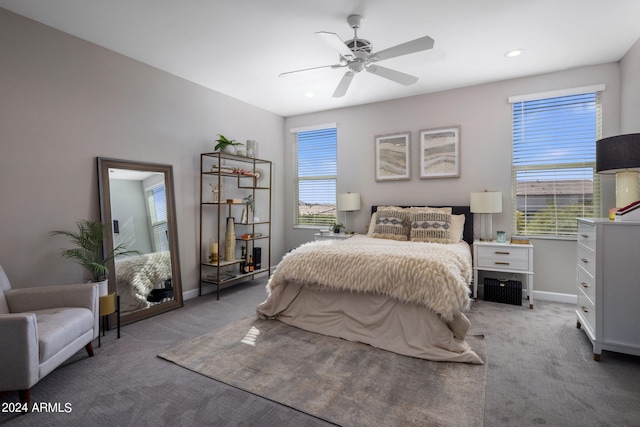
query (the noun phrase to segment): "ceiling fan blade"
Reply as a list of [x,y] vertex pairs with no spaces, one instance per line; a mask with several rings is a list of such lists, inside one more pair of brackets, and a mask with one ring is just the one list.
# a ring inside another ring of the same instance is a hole
[[369,62],[380,61],[412,53],[432,49],[434,45],[434,41],[430,36],[425,36],[420,38],[391,47],[373,54],[368,58]]
[[418,77],[411,75],[387,68],[375,65],[371,65],[365,69],[368,72],[390,80],[403,85],[407,86],[415,83],[418,81]]
[[351,71],[347,71],[342,78],[336,89],[333,94],[333,97],[337,98],[342,97],[345,95],[350,85],[355,73]]
[[308,71],[326,68],[340,68],[344,66],[340,64],[333,64],[335,65],[330,65],[314,67],[303,69],[285,72],[282,73],[278,75],[278,77],[282,77],[290,74]]
[[354,58],[353,52],[349,49],[345,43],[337,34],[328,32],[316,32],[315,34],[322,38],[325,42],[338,51],[342,57],[349,57]]

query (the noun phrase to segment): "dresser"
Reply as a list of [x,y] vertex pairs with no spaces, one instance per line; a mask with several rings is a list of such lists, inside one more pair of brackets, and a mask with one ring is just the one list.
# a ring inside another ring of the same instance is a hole
[[529,243],[523,244],[499,243],[495,241],[485,242],[476,239],[473,243],[473,261],[474,269],[473,298],[477,298],[478,276],[478,271],[488,271],[520,274],[524,275],[530,309],[534,308],[533,307],[533,245]]
[[605,219],[580,219],[578,221],[577,266],[577,327],[583,329],[593,345],[594,360],[599,361],[603,349],[640,356],[640,310],[638,306],[640,299],[640,222],[612,221]]

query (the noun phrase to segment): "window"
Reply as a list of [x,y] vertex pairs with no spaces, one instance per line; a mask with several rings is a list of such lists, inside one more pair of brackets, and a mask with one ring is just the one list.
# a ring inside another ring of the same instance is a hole
[[164,184],[153,188],[147,191],[147,197],[149,208],[152,233],[154,250],[157,251],[165,251],[169,250],[168,239],[168,227],[165,189]]
[[527,236],[571,237],[577,234],[577,217],[600,217],[600,190],[599,177],[595,171],[595,143],[601,136],[601,110],[600,93],[605,86],[571,90],[560,94],[535,95],[510,98],[513,108],[512,216],[513,220],[513,234]]
[[335,124],[314,127],[293,129],[290,131],[296,135],[294,148],[295,164],[295,178],[294,225],[301,227],[326,227],[336,222],[336,189],[337,167],[337,130]]

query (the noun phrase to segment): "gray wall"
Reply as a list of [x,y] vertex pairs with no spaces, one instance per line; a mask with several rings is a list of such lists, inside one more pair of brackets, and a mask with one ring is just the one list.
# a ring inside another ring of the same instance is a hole
[[[469,205],[469,192],[486,189],[503,191],[503,213],[493,215],[494,230],[507,230],[511,236],[511,106],[508,102],[508,96],[555,90],[604,83],[607,87],[602,97],[604,135],[614,135],[620,131],[620,72],[618,62],[604,65],[579,68],[561,72],[505,81],[367,105],[287,118],[285,124],[286,206],[293,205],[292,135],[288,132],[290,128],[333,122],[338,123],[338,192],[360,192],[362,199],[363,209],[354,215],[354,229],[363,233],[369,218],[369,207],[374,204],[394,204]],[[461,177],[445,179],[419,179],[419,130],[461,125]],[[575,294],[575,270],[576,242],[535,239],[535,291]],[[374,136],[399,131],[411,131],[412,177],[411,181],[376,182],[374,178]],[[293,218],[289,213],[285,219],[288,248],[313,239],[313,230],[293,229]],[[613,191],[606,182],[605,191]],[[480,226],[476,218],[476,232]]]
[[[260,156],[275,162],[274,220],[283,217],[282,144],[284,118],[207,89],[0,8],[0,261],[15,287],[81,282],[85,277],[81,267],[59,257],[59,249],[66,246],[65,238],[48,236],[49,231],[56,229],[72,229],[76,220],[84,218],[99,219],[99,207],[96,156],[168,164],[174,166],[179,242],[184,291],[192,290],[198,287],[199,191],[199,153],[212,151],[217,133],[242,141],[252,138],[260,142]],[[284,246],[281,238],[274,238],[273,255],[277,259],[282,256]],[[275,221],[272,232],[276,236],[283,236],[283,225]]]
[[636,133],[640,132],[640,38],[631,48],[621,61],[621,73],[622,89],[621,102],[622,106],[621,123],[621,129],[622,133]]

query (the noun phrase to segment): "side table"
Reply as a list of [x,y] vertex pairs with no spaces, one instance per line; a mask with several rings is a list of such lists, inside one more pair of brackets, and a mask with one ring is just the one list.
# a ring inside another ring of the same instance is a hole
[[473,298],[477,299],[478,279],[478,272],[481,270],[508,273],[515,273],[524,275],[527,292],[527,297],[529,301],[529,308],[533,310],[533,244],[522,244],[500,243],[493,241],[486,241],[474,240],[473,245],[473,267],[474,271],[473,294]]
[[315,233],[314,235],[315,241],[328,240],[344,240],[349,238],[353,236],[355,234],[337,233],[339,234],[333,233]]
[[[119,296],[115,292],[113,293],[99,297],[99,314],[102,321],[101,330],[102,328],[102,336],[105,336],[105,331],[108,325],[108,316],[114,313],[118,314],[117,315],[117,338],[120,339],[120,319],[119,300]],[[101,346],[100,337],[100,332],[98,336],[99,342],[99,347]]]

